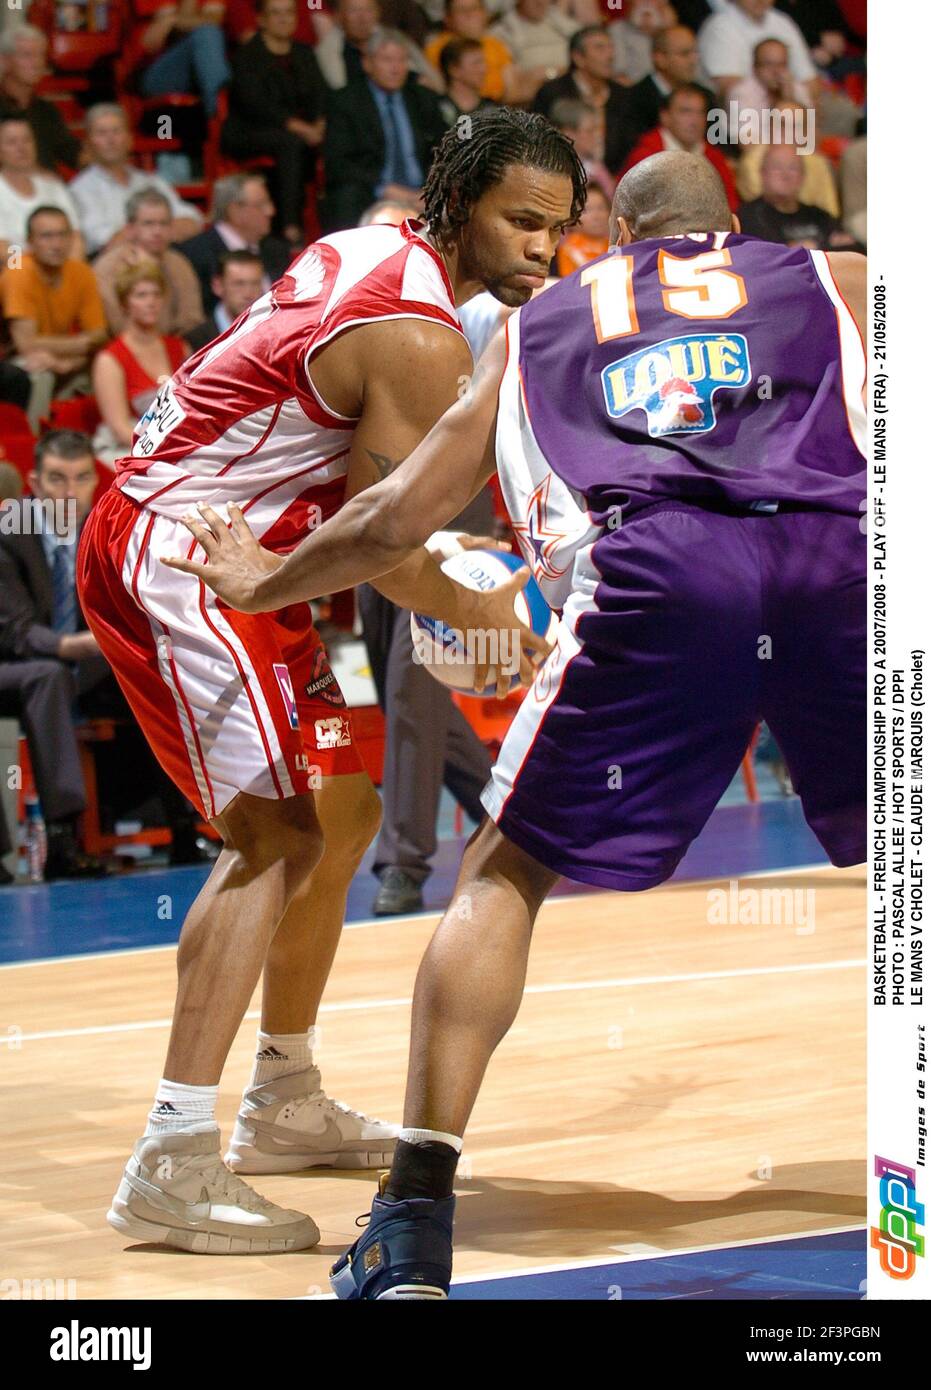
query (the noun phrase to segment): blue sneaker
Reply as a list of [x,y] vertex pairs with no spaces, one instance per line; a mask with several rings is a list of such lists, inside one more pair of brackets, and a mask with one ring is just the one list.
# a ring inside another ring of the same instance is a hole
[[330,1271],[331,1286],[338,1299],[445,1299],[448,1295],[452,1266],[452,1239],[455,1196],[439,1200],[418,1198],[396,1201],[375,1196],[368,1225],[358,1240],[343,1254]]

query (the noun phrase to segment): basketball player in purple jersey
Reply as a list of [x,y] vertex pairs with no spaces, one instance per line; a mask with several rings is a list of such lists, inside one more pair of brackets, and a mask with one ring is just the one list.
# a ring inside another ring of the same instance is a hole
[[267,611],[386,572],[459,510],[496,469],[525,556],[553,607],[563,609],[558,641],[509,730],[483,799],[488,815],[465,851],[452,905],[428,948],[417,979],[405,1124],[391,1169],[363,1235],[333,1268],[332,1283],[340,1298],[445,1297],[451,1273],[454,1170],[465,1127],[490,1057],[517,1014],[535,914],[559,874],[600,887],[641,890],[668,879],[734,776],[756,723],[765,718],[782,749],[807,819],[835,865],[852,865],[866,858],[865,543],[860,524],[865,491],[865,260],[858,255],[787,248],[740,236],[717,175],[703,158],[670,151],[635,166],[619,185],[613,209],[614,249],[516,313],[482,360],[471,391],[451,408],[398,471],[351,502],[274,570],[237,512],[229,530],[210,509],[190,527],[208,553],[208,565],[173,560],[245,611]]

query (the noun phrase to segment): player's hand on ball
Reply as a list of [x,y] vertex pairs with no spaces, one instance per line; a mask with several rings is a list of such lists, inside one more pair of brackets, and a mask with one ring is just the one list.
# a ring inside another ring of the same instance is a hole
[[497,588],[486,592],[463,590],[463,629],[487,634],[487,641],[478,644],[478,651],[486,654],[487,660],[476,662],[473,689],[479,694],[494,682],[496,698],[503,699],[509,694],[513,676],[519,670],[520,683],[525,686],[532,685],[538,667],[552,651],[552,645],[520,620],[515,611],[515,597],[527,584],[531,576],[529,568],[523,567]]
[[199,578],[231,607],[246,613],[263,611],[255,596],[258,582],[282,563],[281,558],[261,546],[251,531],[239,507],[234,504],[228,506],[230,521],[229,527],[214,509],[206,504],[199,504],[200,520],[192,516],[184,517],[184,524],[201,546],[207,557],[207,564],[179,557],[162,556],[162,564]]

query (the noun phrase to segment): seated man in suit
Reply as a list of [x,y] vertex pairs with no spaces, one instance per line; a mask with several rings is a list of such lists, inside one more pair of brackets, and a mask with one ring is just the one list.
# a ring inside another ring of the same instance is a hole
[[248,250],[259,256],[263,266],[263,293],[282,275],[293,257],[293,251],[286,241],[269,235],[275,210],[263,177],[254,173],[238,173],[218,179],[214,184],[210,226],[197,235],[178,244],[176,249],[186,256],[194,267],[200,281],[204,308],[210,315],[219,301],[213,286],[214,277],[218,275],[222,256],[232,250]]
[[[85,790],[74,717],[128,717],[128,711],[109,668],[83,618],[75,589],[75,561],[80,530],[92,504],[97,479],[90,439],[74,430],[49,431],[36,445],[33,470],[28,480],[34,497],[8,503],[0,528],[0,717],[18,718],[26,733],[33,773],[46,825],[48,847],[46,879],[96,877],[105,872],[101,863],[79,852],[75,824],[85,807]],[[172,862],[194,862],[199,858],[192,809],[166,782],[134,724],[128,725],[120,752],[122,764],[138,789],[161,794],[173,828]]]
[[532,109],[549,117],[556,100],[567,98],[582,101],[602,112],[604,120],[604,162],[613,175],[617,173],[636,141],[637,129],[631,120],[629,98],[624,88],[612,78],[614,51],[606,26],[601,23],[582,26],[572,37],[569,44],[570,68],[568,72],[544,83],[537,93]]
[[263,265],[258,255],[248,250],[235,250],[221,256],[221,269],[211,282],[211,288],[219,298],[211,314],[186,336],[192,351],[196,351],[225,332],[240,315],[263,294]]
[[[662,104],[674,89],[684,84],[695,84],[698,67],[698,46],[695,33],[683,23],[660,29],[653,35],[651,49],[653,70],[628,90],[629,108],[631,122],[640,134],[655,128],[659,123]],[[707,95],[709,107],[714,103],[714,94],[708,90]]]
[[375,201],[383,198],[418,205],[422,185],[433,149],[446,130],[437,97],[421,85],[409,81],[409,59],[402,34],[386,29],[376,31],[366,44],[363,65],[367,77],[332,95],[324,150],[327,192],[321,219],[327,232],[356,226],[363,212]]

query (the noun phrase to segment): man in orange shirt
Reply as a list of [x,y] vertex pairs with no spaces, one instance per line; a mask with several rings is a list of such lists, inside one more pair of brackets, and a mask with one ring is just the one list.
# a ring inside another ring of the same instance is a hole
[[487,66],[486,80],[480,92],[483,98],[513,104],[531,100],[546,75],[542,69],[517,70],[511,51],[503,41],[487,32],[489,17],[483,0],[445,0],[445,30],[427,43],[425,47],[426,58],[439,69],[439,56],[444,46],[454,38],[476,39],[482,46]]
[[89,366],[93,354],[107,339],[105,313],[92,269],[85,263],[68,257],[73,230],[67,215],[56,207],[39,207],[28,218],[27,229],[30,254],[24,255],[21,266],[11,266],[0,278],[0,301],[4,318],[9,320],[16,362],[30,374],[31,386],[28,414],[33,430],[38,433],[40,418],[48,413],[52,399],[90,392]]

